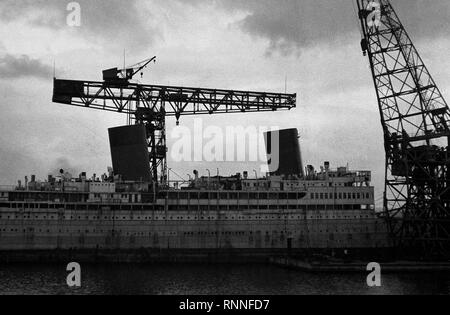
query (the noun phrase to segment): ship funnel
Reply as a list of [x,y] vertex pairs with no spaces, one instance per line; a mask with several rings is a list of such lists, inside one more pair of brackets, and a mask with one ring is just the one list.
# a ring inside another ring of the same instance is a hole
[[146,130],[144,125],[134,125],[132,126],[126,126],[109,129],[109,136],[114,174],[119,176],[126,181],[138,181],[151,182],[150,162],[148,150],[148,145],[146,137]]
[[265,137],[266,149],[269,167],[269,172],[271,176],[298,176],[303,177],[304,173],[299,141],[299,134],[297,129],[284,129],[286,130],[271,131],[264,134]]

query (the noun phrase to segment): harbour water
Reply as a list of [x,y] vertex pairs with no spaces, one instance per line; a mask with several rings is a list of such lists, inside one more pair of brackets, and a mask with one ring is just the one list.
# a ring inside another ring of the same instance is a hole
[[366,285],[366,274],[348,273],[310,273],[294,270],[290,270],[268,265],[81,265],[82,287],[75,289],[68,288],[66,281],[67,274],[65,265],[21,264],[0,265],[0,295],[23,294],[40,295],[65,294],[114,295],[120,294],[147,295],[306,295],[310,294],[329,295],[333,294],[354,295],[390,295],[394,294],[419,295],[431,294],[450,295],[450,273],[403,273],[382,275],[382,287],[371,288]]

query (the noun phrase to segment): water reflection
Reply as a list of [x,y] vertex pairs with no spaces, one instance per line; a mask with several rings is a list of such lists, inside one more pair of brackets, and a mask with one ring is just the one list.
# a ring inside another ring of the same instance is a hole
[[444,273],[385,274],[382,278],[382,288],[367,288],[365,274],[309,273],[293,270],[288,270],[272,266],[260,265],[109,265],[102,266],[90,265],[82,265],[82,287],[78,289],[71,289],[66,286],[66,265],[0,265],[0,294],[143,294],[150,295],[173,294],[204,295],[295,295],[318,294],[324,295],[339,294],[450,294],[450,273]]

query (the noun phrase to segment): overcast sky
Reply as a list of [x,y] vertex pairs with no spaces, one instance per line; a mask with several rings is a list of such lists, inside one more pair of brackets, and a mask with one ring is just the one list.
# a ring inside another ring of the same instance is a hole
[[[384,153],[376,99],[367,59],[363,57],[359,46],[360,36],[352,0],[159,0],[141,1],[103,0],[81,1],[81,27],[69,27],[66,22],[68,0],[0,0],[0,184],[13,184],[25,175],[36,174],[41,178],[61,167],[70,168],[74,173],[82,171],[103,173],[111,163],[107,133],[107,128],[125,124],[125,118],[119,114],[98,112],[51,103],[53,68],[55,62],[57,78],[101,80],[101,70],[123,64],[123,50],[130,64],[155,55],[159,62],[146,72],[145,83],[166,84],[233,89],[284,92],[286,75],[288,79],[288,92],[298,93],[298,108],[291,112],[202,117],[204,126],[274,126],[298,128],[301,132],[304,163],[320,166],[327,159],[335,166],[348,164],[353,168],[373,170],[379,196],[384,174]],[[445,96],[450,97],[449,23],[450,0],[391,0]],[[221,167],[223,175],[255,169],[255,164],[222,163],[182,164],[169,162],[170,166],[185,178],[195,168],[201,173]],[[185,127],[193,126],[193,118],[182,118],[181,124]],[[169,121],[169,146],[175,124]]]

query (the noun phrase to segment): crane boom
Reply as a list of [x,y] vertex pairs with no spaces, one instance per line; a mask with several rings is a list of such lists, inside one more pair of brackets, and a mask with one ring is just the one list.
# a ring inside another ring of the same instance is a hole
[[164,109],[165,115],[179,117],[183,115],[212,114],[223,113],[289,110],[296,106],[296,94],[289,94],[243,91],[183,87],[152,85],[144,85],[129,83],[122,85],[109,84],[105,82],[62,80],[54,79],[54,85],[53,102],[64,104],[129,114],[134,114],[139,107],[150,109],[156,112],[160,112]]
[[401,248],[407,248],[424,256],[439,255],[450,256],[450,154],[449,150],[450,128],[450,110],[440,91],[415,47],[389,0],[357,0],[363,36],[361,44],[364,54],[368,56],[378,101],[385,141],[386,159],[386,168],[384,209],[393,240]]
[[125,69],[119,70],[120,71],[126,75],[127,73],[129,74],[127,79],[132,80],[135,75],[147,67],[151,62],[155,62],[156,64],[156,56],[153,57],[148,59],[147,59],[129,67]]

